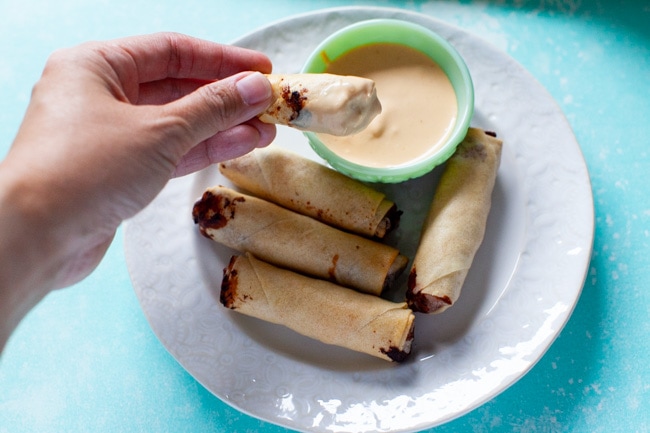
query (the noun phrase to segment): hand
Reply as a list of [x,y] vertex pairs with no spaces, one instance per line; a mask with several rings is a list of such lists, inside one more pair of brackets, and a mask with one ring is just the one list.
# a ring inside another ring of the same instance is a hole
[[[239,156],[257,147],[268,145],[275,137],[275,127],[261,122],[255,117],[271,103],[271,86],[261,73],[271,73],[271,61],[261,53],[199,40],[176,34],[156,34],[101,43],[95,42],[56,52],[48,60],[41,78],[34,88],[31,101],[12,148],[0,167],[0,233],[6,247],[13,244],[18,250],[0,252],[0,290],[19,290],[19,286],[40,287],[41,296],[51,288],[62,287],[78,281],[94,269],[108,247],[119,224],[139,211],[153,199],[171,177],[186,174],[216,162]],[[12,264],[4,259],[13,258],[22,262]]]

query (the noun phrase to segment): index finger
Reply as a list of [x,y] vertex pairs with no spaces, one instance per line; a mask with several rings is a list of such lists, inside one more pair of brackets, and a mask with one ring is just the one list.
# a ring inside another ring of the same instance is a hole
[[[108,50],[103,53],[121,77],[123,81],[136,78],[139,83],[151,82],[168,78],[179,78],[205,80],[216,80],[243,71],[251,70],[269,74],[273,68],[270,59],[262,53],[244,48],[221,44],[176,33],[158,33],[149,35],[137,36],[114,40],[112,46],[120,49],[113,53]],[[116,57],[110,61],[113,54]]]

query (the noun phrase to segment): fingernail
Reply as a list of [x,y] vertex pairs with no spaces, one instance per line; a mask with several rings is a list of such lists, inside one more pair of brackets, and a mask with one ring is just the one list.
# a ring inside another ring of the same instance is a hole
[[258,72],[254,72],[237,81],[236,85],[237,89],[245,103],[250,106],[258,104],[267,100],[271,97],[272,90],[269,82],[264,75]]

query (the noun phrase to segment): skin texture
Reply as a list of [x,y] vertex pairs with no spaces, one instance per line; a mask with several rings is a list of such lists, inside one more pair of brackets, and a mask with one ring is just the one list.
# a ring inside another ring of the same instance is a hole
[[271,72],[272,64],[264,54],[169,33],[162,33],[103,42],[92,42],[53,53],[47,62],[40,80],[35,84],[27,111],[7,157],[0,164],[0,349],[25,314],[51,290],[68,286],[83,279],[97,266],[111,242],[118,226],[148,204],[172,177],[190,173],[214,163],[240,156],[255,148],[268,145],[275,136],[275,126],[261,123],[256,117],[271,103],[271,88],[263,75]]

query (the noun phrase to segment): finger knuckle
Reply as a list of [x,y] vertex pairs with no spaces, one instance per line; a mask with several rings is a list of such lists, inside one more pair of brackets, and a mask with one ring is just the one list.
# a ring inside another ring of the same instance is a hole
[[229,86],[203,86],[198,90],[203,93],[203,99],[208,106],[208,110],[204,111],[206,117],[205,121],[213,123],[215,129],[221,131],[229,127],[228,121],[236,116],[238,104],[231,102],[237,100],[238,96],[235,90]]

